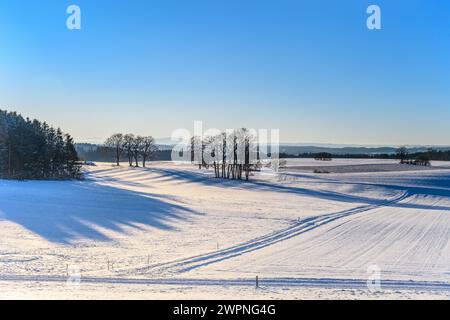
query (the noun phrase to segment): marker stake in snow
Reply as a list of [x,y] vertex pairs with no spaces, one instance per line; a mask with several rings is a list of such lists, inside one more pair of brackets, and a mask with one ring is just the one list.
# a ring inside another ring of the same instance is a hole
[[370,292],[380,292],[381,290],[381,268],[377,265],[372,265],[367,268],[367,273],[369,274],[367,282],[367,286]]
[[66,285],[69,286],[76,286],[80,284],[81,282],[81,272],[79,266],[67,266],[67,270],[68,278],[66,282]]

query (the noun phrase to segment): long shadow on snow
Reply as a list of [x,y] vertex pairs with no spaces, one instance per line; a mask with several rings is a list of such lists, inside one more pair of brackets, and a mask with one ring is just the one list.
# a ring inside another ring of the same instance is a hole
[[[148,168],[148,170],[159,174],[169,180],[181,180],[187,183],[199,183],[203,185],[243,189],[243,186],[249,186],[251,190],[256,190],[278,192],[288,193],[301,195],[339,202],[366,204],[379,206],[385,204],[386,199],[379,199],[323,190],[315,190],[255,180],[247,182],[241,182],[229,180],[221,180],[206,176],[205,174],[173,169]],[[450,190],[446,190],[441,188],[425,187],[413,187],[409,186],[367,183],[342,182],[325,179],[318,183],[330,184],[345,184],[354,185],[361,188],[361,192],[365,188],[369,187],[392,189],[401,192],[406,192],[410,195],[430,195],[450,197]],[[412,203],[398,202],[387,206],[428,210],[450,210],[449,206],[438,206]]]
[[100,227],[109,231],[124,232],[124,226],[140,229],[144,226],[165,230],[174,230],[173,222],[177,220],[184,220],[197,213],[175,202],[173,198],[155,194],[138,192],[101,185],[92,181],[36,181],[26,182],[0,181],[0,219],[8,220],[21,225],[32,232],[52,242],[64,244],[70,244],[76,239],[92,239],[104,241],[112,240],[96,228]]

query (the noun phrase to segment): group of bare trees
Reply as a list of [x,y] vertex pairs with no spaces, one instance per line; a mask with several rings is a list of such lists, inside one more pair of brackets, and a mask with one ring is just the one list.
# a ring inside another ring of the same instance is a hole
[[155,153],[158,149],[152,136],[136,136],[132,134],[122,134],[118,133],[112,135],[106,140],[105,145],[110,148],[114,149],[115,157],[116,162],[119,167],[120,163],[120,159],[124,153],[128,157],[129,166],[133,166],[133,162],[136,167],[139,167],[139,160],[142,160],[143,167],[146,167],[146,163],[153,158]]
[[405,147],[399,147],[401,148],[397,149],[396,155],[397,159],[399,159],[401,164],[403,164],[407,161],[409,156],[409,152],[407,148]]
[[190,148],[191,154],[191,161],[200,167],[213,167],[216,178],[230,179],[235,180],[242,180],[245,176],[245,180],[249,180],[250,171],[258,171],[261,167],[259,147],[256,141],[256,136],[247,129],[243,128],[229,133],[221,133],[209,136],[204,139],[200,139],[200,137],[195,137],[191,138],[191,144]]
[[410,159],[414,157],[415,156],[409,154],[409,152],[407,148],[406,147],[402,147],[397,150],[396,156],[400,161],[401,164],[417,165],[422,166],[430,166],[431,164],[430,159],[431,161],[431,155],[434,151],[431,149],[428,150],[428,152],[416,154],[415,159]]

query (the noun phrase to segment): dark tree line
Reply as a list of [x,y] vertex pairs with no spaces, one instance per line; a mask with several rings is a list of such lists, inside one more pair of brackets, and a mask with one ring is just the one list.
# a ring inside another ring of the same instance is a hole
[[158,149],[152,136],[136,136],[132,134],[121,134],[119,133],[111,135],[106,141],[105,144],[106,147],[114,150],[114,159],[118,167],[124,153],[126,155],[129,165],[139,167],[139,161],[143,161],[142,162],[143,167],[146,167],[147,162],[154,159],[156,153]]
[[[115,164],[117,162],[116,155],[116,148],[110,147],[104,145],[88,144],[75,144],[75,147],[79,156],[81,160],[88,161],[109,162],[113,160]],[[171,161],[171,149],[165,146],[162,150],[158,145],[158,151],[157,149],[151,158],[146,161]],[[128,162],[128,158],[125,152],[120,152],[119,163],[124,162]]]
[[[405,153],[399,149],[397,153],[383,154],[330,154],[332,158],[349,159],[395,159],[402,160],[406,162],[411,161],[422,159],[423,160],[427,158],[430,161],[450,161],[450,151],[436,150],[431,150],[423,152],[418,152],[410,153],[407,151]],[[303,153],[296,155],[283,152],[284,153],[280,153],[280,158],[315,158],[320,157],[320,153]]]
[[62,132],[60,128],[56,129],[43,122],[23,117],[17,113],[0,110],[0,177],[11,179],[62,179],[79,178],[81,165],[71,136]]
[[315,160],[322,161],[331,161],[333,156],[332,155],[332,154],[324,152],[320,152],[322,153],[317,153],[314,157]]

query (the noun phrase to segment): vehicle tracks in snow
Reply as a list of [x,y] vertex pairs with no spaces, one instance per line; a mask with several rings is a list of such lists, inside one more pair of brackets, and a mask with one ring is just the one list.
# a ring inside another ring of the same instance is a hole
[[[194,286],[233,286],[246,287],[255,285],[255,279],[246,278],[236,279],[211,279],[189,278],[155,278],[149,279],[135,278],[91,277],[82,277],[79,283],[94,284],[133,285]],[[367,280],[363,279],[312,278],[261,278],[259,282],[260,288],[269,287],[307,287],[337,289],[353,289],[368,290]],[[409,290],[432,291],[441,291],[450,292],[450,283],[435,281],[384,280],[380,281],[380,290]],[[0,277],[0,282],[20,282],[59,283],[63,283],[67,282],[67,277],[54,275],[4,275]]]
[[254,251],[259,250],[283,241],[293,238],[322,226],[326,225],[339,219],[376,209],[381,207],[388,206],[398,203],[404,200],[409,196],[408,192],[404,192],[399,195],[378,204],[373,204],[361,206],[347,210],[308,218],[300,221],[289,227],[245,242],[219,250],[186,258],[151,265],[132,270],[124,271],[128,274],[133,273],[142,274],[156,272],[173,271],[171,272],[181,273],[229,259]]

